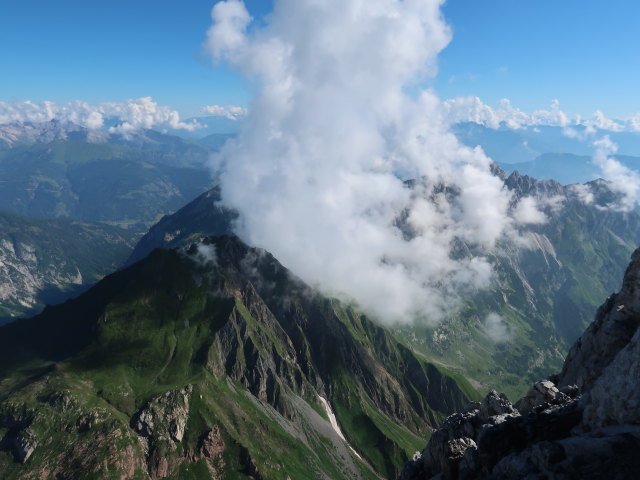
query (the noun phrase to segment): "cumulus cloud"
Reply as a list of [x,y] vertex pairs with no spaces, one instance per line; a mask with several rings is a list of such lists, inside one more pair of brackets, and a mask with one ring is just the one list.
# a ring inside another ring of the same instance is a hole
[[210,115],[215,116],[219,116],[227,118],[227,119],[236,121],[240,119],[245,116],[248,112],[246,108],[232,105],[224,106],[216,105],[212,105],[203,107],[203,112]]
[[503,343],[511,340],[512,334],[505,320],[499,315],[495,313],[490,313],[485,318],[483,324],[485,332],[490,339],[496,343]]
[[[523,197],[514,209],[513,216],[516,221],[520,224],[525,225],[544,224],[548,220],[545,214],[540,211],[536,199],[532,197]],[[557,203],[552,203],[552,208],[557,207]]]
[[510,100],[502,98],[497,109],[486,104],[478,97],[469,97],[459,97],[445,101],[444,106],[447,116],[452,123],[467,122],[474,122],[495,129],[503,125],[513,129],[519,129],[531,126],[567,126],[570,122],[569,116],[560,109],[559,100],[553,100],[549,110],[538,110],[531,113],[527,113],[513,106]]
[[[491,162],[481,150],[462,146],[448,129],[447,108],[429,89],[411,97],[406,88],[437,73],[437,55],[448,43],[452,35],[440,12],[441,0],[398,1],[394,0],[278,0],[263,24],[253,25],[242,1],[230,0],[217,3],[212,12],[213,23],[208,32],[206,46],[215,60],[227,62],[255,82],[257,93],[236,139],[227,143],[214,165],[221,170],[222,201],[239,211],[238,233],[248,242],[267,249],[295,273],[327,293],[353,300],[381,321],[439,320],[457,309],[462,294],[489,285],[493,272],[485,256],[505,236],[515,235],[519,222],[539,221],[530,202],[519,208],[500,179],[491,173]],[[465,243],[474,254],[461,254],[460,243]]]
[[585,126],[597,129],[615,132],[623,131],[626,128],[621,124],[614,120],[607,118],[603,112],[598,109],[593,115],[592,119],[584,122]]
[[626,121],[620,121],[609,118],[600,110],[596,110],[590,118],[583,118],[579,115],[573,115],[563,111],[560,107],[560,103],[556,98],[552,101],[549,109],[541,109],[530,113],[513,106],[509,99],[501,99],[496,109],[486,104],[478,97],[470,96],[466,97],[459,97],[445,101],[443,106],[450,123],[473,122],[494,129],[504,126],[511,129],[519,129],[531,127],[546,126],[564,127],[563,133],[568,137],[583,140],[593,136],[600,130],[613,132],[630,131],[640,131],[640,113],[633,115]]
[[617,145],[610,140],[609,136],[606,136],[601,139],[594,142],[593,144],[596,150],[593,159],[594,164],[600,168],[602,178],[610,182],[609,187],[621,196],[615,204],[608,205],[609,208],[621,211],[629,211],[635,208],[639,197],[640,189],[640,174],[623,165],[613,157],[617,150]]
[[124,132],[140,129],[163,128],[180,129],[192,131],[200,127],[196,122],[181,122],[179,113],[165,106],[158,105],[150,96],[137,99],[131,99],[119,102],[106,102],[93,105],[79,101],[63,103],[57,103],[46,101],[36,103],[28,101],[22,102],[0,102],[0,124],[19,123],[39,123],[53,120],[66,121],[91,129],[99,129],[103,128],[107,120],[115,120],[119,123],[110,130]]
[[593,203],[595,198],[593,193],[588,185],[575,184],[569,186],[572,193],[575,194],[579,201],[585,204],[589,205]]

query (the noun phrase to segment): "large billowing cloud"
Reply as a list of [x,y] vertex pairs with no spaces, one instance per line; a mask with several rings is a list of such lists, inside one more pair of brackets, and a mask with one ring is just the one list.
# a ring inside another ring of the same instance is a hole
[[119,124],[111,129],[124,132],[138,129],[165,128],[191,130],[199,128],[198,124],[193,122],[189,123],[181,122],[179,113],[167,107],[159,105],[150,97],[126,100],[121,102],[106,102],[93,105],[79,101],[64,103],[56,103],[48,101],[36,103],[28,101],[24,102],[0,102],[0,124],[33,122],[34,123],[45,122],[53,120],[68,121],[90,129],[98,129],[103,128],[106,120],[117,120]]
[[[258,91],[236,141],[228,143],[218,160],[222,169],[222,200],[242,213],[237,232],[249,242],[267,249],[298,275],[328,293],[352,299],[382,321],[422,320],[435,321],[456,310],[461,294],[488,285],[493,271],[485,257],[505,235],[515,236],[518,223],[544,221],[531,199],[519,209],[499,178],[491,174],[491,161],[478,149],[463,147],[448,130],[447,110],[432,91],[409,94],[419,80],[436,75],[437,55],[448,43],[452,35],[441,14],[441,0],[276,0],[273,13],[261,25],[251,25],[252,20],[241,1],[229,0],[216,4],[212,12],[213,24],[208,33],[207,45],[213,57],[231,64],[254,82]],[[413,190],[404,182],[407,178],[420,180]],[[455,249],[463,241],[470,249]]]

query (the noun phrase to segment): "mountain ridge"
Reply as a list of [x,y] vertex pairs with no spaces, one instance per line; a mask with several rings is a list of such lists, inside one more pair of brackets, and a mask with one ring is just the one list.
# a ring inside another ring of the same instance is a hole
[[[146,259],[106,278],[80,298],[45,310],[42,315],[0,328],[0,397],[5,408],[0,413],[0,427],[7,430],[0,450],[0,464],[7,466],[16,459],[25,465],[10,478],[26,478],[38,469],[53,472],[49,458],[58,458],[59,472],[84,478],[85,473],[72,469],[80,447],[96,435],[120,436],[127,461],[112,472],[113,478],[158,478],[171,474],[185,477],[187,469],[196,469],[200,478],[216,478],[214,472],[226,472],[232,479],[242,471],[256,478],[374,478],[394,476],[420,439],[448,413],[478,394],[461,378],[416,356],[390,333],[338,301],[322,297],[287,272],[269,253],[246,246],[233,237],[214,237],[193,245],[183,253],[157,249]],[[116,451],[104,445],[97,457],[84,453],[88,471],[104,471],[98,460],[102,454],[115,461]],[[69,407],[48,420],[37,412],[49,412],[61,393]],[[75,425],[53,436],[56,421]],[[329,421],[333,413],[344,437],[343,441]],[[56,441],[42,443],[51,434]],[[76,446],[64,454],[64,445]]]

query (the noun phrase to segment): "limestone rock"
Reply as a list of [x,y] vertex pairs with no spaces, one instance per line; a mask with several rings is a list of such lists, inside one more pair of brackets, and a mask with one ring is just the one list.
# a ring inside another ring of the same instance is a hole
[[553,382],[548,380],[544,380],[534,384],[530,389],[525,397],[524,397],[515,404],[517,409],[522,415],[533,412],[534,408],[549,404],[556,404],[568,401],[568,396],[559,391]]
[[615,359],[603,372],[591,390],[584,414],[584,422],[593,428],[622,424],[633,424],[640,425],[640,329],[638,329],[629,344],[617,355]]
[[31,456],[37,447],[38,445],[37,439],[34,433],[29,428],[19,434],[14,441],[14,454],[17,461],[24,464]]
[[155,442],[162,440],[166,441],[173,445],[182,440],[189,415],[189,403],[191,394],[193,390],[190,385],[181,390],[169,391],[160,396],[155,398],[133,418],[132,425],[135,431],[141,436],[150,439]]
[[512,414],[517,413],[508,398],[503,393],[499,394],[495,391],[491,391],[480,405],[479,412],[480,419],[486,422],[491,417],[503,414]]

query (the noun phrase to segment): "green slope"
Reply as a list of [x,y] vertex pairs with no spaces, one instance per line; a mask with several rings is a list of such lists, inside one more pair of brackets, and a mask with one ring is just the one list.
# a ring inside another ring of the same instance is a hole
[[[477,395],[469,384],[421,359],[381,327],[336,300],[324,298],[290,275],[269,253],[247,247],[233,237],[219,237],[191,249],[188,255],[157,249],[146,259],[110,276],[76,300],[45,310],[41,315],[0,328],[0,468],[8,478],[35,478],[39,475],[84,478],[226,478],[296,479],[392,478],[442,417],[464,405]],[[333,431],[319,395],[328,401],[350,447]]]

